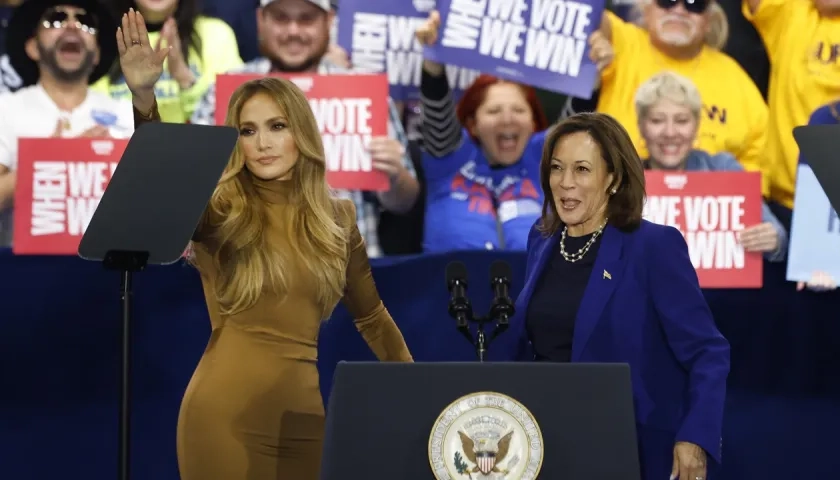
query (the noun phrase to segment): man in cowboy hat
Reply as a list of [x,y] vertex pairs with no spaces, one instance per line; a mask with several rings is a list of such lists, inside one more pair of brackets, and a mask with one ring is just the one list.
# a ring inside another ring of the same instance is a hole
[[27,0],[16,8],[7,30],[6,44],[11,65],[22,78],[24,87],[12,93],[0,93],[0,247],[11,245],[11,208],[16,182],[17,142],[20,137],[129,137],[133,131],[132,103],[113,99],[90,89],[89,85],[104,75],[116,59],[115,21],[97,0]]

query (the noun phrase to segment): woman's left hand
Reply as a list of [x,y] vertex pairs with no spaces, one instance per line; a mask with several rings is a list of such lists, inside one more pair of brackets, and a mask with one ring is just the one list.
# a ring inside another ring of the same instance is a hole
[[670,478],[672,480],[706,480],[706,469],[707,459],[705,451],[700,447],[694,444],[686,442],[676,442],[674,449],[674,457],[672,471]]
[[745,228],[740,234],[740,241],[746,252],[756,252],[761,253],[774,251],[778,248],[779,242],[778,232],[773,224],[769,222],[765,222],[760,224]]
[[405,150],[401,142],[395,139],[388,137],[373,137],[368,145],[372,160],[372,166],[377,170],[386,173],[390,179],[396,178],[405,168],[403,164],[403,158]]

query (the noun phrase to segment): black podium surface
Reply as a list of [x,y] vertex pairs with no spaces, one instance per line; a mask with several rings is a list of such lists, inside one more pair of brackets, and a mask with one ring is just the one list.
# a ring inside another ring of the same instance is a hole
[[[639,480],[640,472],[629,366],[620,364],[484,363],[398,363],[360,362],[338,364],[329,403],[321,479],[326,480],[361,478],[368,480],[490,479],[521,480],[535,479],[590,480],[610,479]],[[610,452],[606,462],[604,452]]]

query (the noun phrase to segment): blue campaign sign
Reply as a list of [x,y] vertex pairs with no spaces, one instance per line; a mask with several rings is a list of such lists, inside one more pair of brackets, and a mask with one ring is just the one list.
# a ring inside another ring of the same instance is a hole
[[[338,44],[348,52],[354,69],[366,73],[387,73],[391,96],[395,101],[417,99],[423,63],[423,48],[415,37],[415,30],[425,22],[435,5],[435,0],[398,1],[394,0],[342,0],[338,13]],[[478,71],[453,65],[446,65],[447,75],[451,89],[456,97],[471,84],[478,75]]]
[[599,28],[606,0],[440,0],[437,5],[441,18],[441,27],[437,43],[426,51],[426,57],[447,64],[476,69],[508,80],[584,98],[590,99],[598,73],[596,65],[589,59],[588,38]]
[[808,281],[813,273],[817,271],[825,272],[835,279],[840,278],[840,218],[832,207],[820,184],[810,166],[799,163],[796,184],[796,192],[790,237],[787,277],[789,281]]

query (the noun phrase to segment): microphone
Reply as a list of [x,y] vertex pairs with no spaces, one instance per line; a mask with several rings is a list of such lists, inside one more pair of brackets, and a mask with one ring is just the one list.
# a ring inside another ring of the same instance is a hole
[[467,328],[468,322],[472,320],[472,311],[469,300],[466,298],[468,272],[466,266],[462,262],[454,261],[447,264],[445,275],[448,288],[451,295],[449,306],[449,315],[456,320],[458,328]]
[[514,312],[514,308],[513,303],[509,296],[510,278],[512,275],[510,265],[504,261],[496,260],[491,264],[490,268],[491,286],[494,296],[492,307],[492,313],[498,320],[500,326],[509,324],[509,318],[513,316]]

